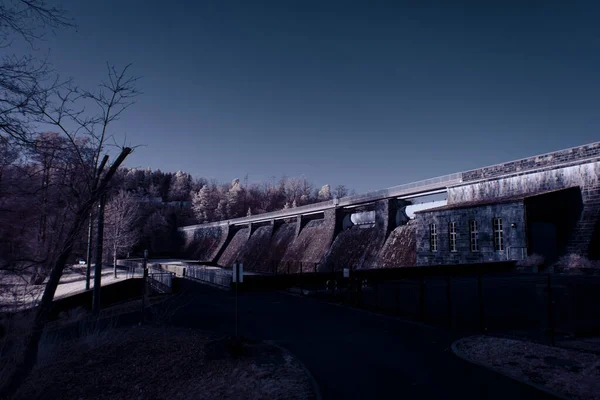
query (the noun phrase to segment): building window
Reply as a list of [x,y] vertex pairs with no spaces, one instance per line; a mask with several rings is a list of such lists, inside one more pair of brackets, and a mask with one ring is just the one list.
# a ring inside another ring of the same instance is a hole
[[457,238],[456,229],[456,223],[454,222],[450,222],[448,226],[449,234],[449,249],[452,253],[457,251],[456,242],[456,236]]
[[471,252],[475,252],[479,251],[478,234],[478,225],[476,220],[470,220],[469,223],[470,236],[470,240]]
[[437,229],[436,224],[430,224],[429,229],[430,227],[430,249],[433,253],[437,251]]
[[503,230],[502,219],[498,217],[494,217],[496,218],[493,218],[493,229],[494,249],[497,251],[503,251],[504,249],[503,236]]

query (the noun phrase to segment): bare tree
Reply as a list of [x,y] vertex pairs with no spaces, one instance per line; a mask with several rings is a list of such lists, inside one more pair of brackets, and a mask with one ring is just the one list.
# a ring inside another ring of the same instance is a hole
[[137,243],[140,238],[140,234],[136,224],[139,217],[139,204],[133,195],[121,189],[119,192],[110,199],[106,207],[105,214],[105,228],[104,237],[105,247],[112,257],[114,277],[117,278],[117,256],[128,252]]
[[333,196],[338,199],[346,196],[349,195],[349,192],[345,185],[339,185],[335,187]]
[[[76,88],[67,87],[42,95],[33,102],[31,110],[37,122],[53,125],[65,139],[78,173],[72,174],[70,179],[57,186],[67,200],[63,206],[72,211],[72,216],[60,225],[60,240],[57,244],[55,255],[45,261],[44,265],[50,273],[39,306],[35,311],[31,333],[25,340],[25,345],[22,357],[14,366],[12,371],[0,387],[0,398],[8,397],[18,388],[35,364],[37,357],[38,345],[61,276],[76,240],[86,222],[92,208],[105,193],[109,182],[121,164],[132,151],[131,147],[122,147],[107,170],[109,155],[100,156],[106,151],[107,140],[111,137],[108,129],[110,124],[117,119],[132,103],[138,92],[134,85],[137,80],[127,75],[128,66],[119,72],[109,66],[108,80],[100,85],[100,89],[96,92],[83,91]],[[87,101],[97,106],[98,111],[97,115],[83,111]]]
[[[25,340],[24,352],[21,359],[16,362],[12,371],[0,386],[0,398],[8,397],[14,392],[29,373],[36,361],[38,344],[58,283],[76,240],[93,206],[104,193],[109,182],[122,162],[132,151],[131,147],[122,146],[108,168],[107,142],[111,137],[108,127],[130,106],[138,93],[135,87],[136,80],[128,75],[128,66],[119,71],[112,67],[108,67],[108,79],[95,91],[82,90],[58,79],[46,61],[36,60],[33,56],[8,54],[0,62],[0,134],[4,142],[31,150],[34,154],[38,154],[33,138],[40,124],[53,126],[64,142],[64,154],[68,159],[68,163],[58,163],[69,172],[53,181],[49,178],[53,167],[47,164],[41,168],[41,192],[47,194],[49,202],[51,190],[65,212],[66,218],[55,218],[50,225],[47,212],[40,224],[40,238],[49,237],[48,230],[53,226],[53,236],[56,240],[53,251],[42,259],[43,269],[50,272],[39,306],[36,310],[31,333]],[[47,28],[54,29],[72,25],[61,9],[49,6],[42,0],[6,0],[0,6],[0,45],[6,48],[15,40],[24,40],[32,44],[42,37]],[[36,174],[39,170],[26,168],[28,172]],[[96,107],[97,113],[87,112],[91,107]]]
[[[51,66],[44,60],[37,60],[31,55],[19,55],[6,53],[0,60],[0,134],[6,138],[20,142],[28,142],[34,127],[30,118],[35,114],[36,100],[47,95],[61,85],[60,81],[53,73]],[[42,0],[4,0],[0,5],[0,48],[9,48],[14,41],[25,40],[32,48],[34,43],[43,37],[48,28],[52,29],[66,27],[74,27],[73,23],[61,8],[49,6]]]

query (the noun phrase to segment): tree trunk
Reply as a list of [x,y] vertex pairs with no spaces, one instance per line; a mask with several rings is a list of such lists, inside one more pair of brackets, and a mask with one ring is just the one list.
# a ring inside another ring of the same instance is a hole
[[108,183],[116,171],[133,149],[124,147],[121,152],[104,177],[96,190],[92,192],[88,201],[82,204],[76,212],[73,225],[54,263],[39,306],[36,311],[31,332],[26,341],[22,359],[18,361],[6,380],[0,384],[0,399],[9,398],[15,393],[30,373],[36,363],[39,343],[52,303],[59,281],[73,246],[83,226],[92,207],[104,192]]
[[105,195],[101,194],[98,206],[98,217],[96,249],[95,264],[94,286],[93,290],[92,313],[93,315],[98,316],[100,311],[100,302],[101,280],[103,261],[103,245],[104,217]]
[[91,211],[89,215],[88,238],[87,248],[86,261],[86,290],[90,289],[91,266],[92,252],[92,246],[93,224],[93,214]]
[[116,246],[114,246],[113,251],[113,262],[114,278],[117,278],[117,250]]

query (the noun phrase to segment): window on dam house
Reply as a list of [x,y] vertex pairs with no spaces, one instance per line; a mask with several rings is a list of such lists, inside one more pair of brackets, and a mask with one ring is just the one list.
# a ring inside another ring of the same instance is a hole
[[449,249],[452,253],[457,251],[456,240],[457,236],[456,229],[456,222],[450,222],[448,226],[449,234]]
[[503,251],[504,249],[503,236],[503,230],[502,219],[498,217],[494,217],[496,218],[493,218],[493,231],[494,245],[494,249],[497,251]]
[[471,251],[474,252],[478,252],[479,250],[479,243],[478,238],[479,240],[478,234],[479,236],[478,229],[478,225],[476,220],[470,220],[469,222],[470,238],[470,243]]
[[430,224],[429,229],[430,227],[430,249],[433,253],[437,251],[437,229],[436,224]]

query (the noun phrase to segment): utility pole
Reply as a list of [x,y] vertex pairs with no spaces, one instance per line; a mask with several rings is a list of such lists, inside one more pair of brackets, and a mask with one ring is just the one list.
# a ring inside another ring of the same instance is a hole
[[92,245],[93,223],[93,212],[90,212],[89,219],[88,237],[87,250],[86,265],[87,263],[86,270],[86,290],[90,289],[91,264],[92,252]]
[[245,213],[247,210],[247,196],[248,178],[248,174],[246,174],[244,180],[244,207],[243,209]]
[[105,195],[103,193],[100,197],[98,207],[98,223],[96,243],[95,266],[94,284],[93,293],[92,314],[98,317],[100,310],[100,296],[101,282],[102,264],[103,242],[104,218]]

